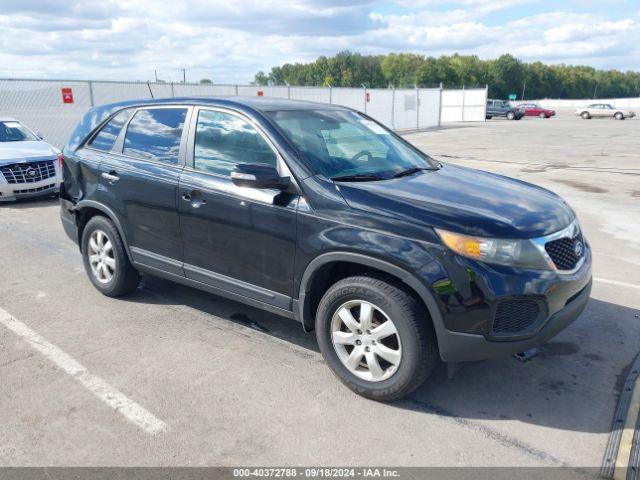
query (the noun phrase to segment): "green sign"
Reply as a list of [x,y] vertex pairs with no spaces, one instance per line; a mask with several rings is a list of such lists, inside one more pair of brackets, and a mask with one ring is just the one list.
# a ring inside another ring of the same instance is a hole
[[514,101],[512,100],[516,100],[517,96],[517,94],[509,94],[509,100]]

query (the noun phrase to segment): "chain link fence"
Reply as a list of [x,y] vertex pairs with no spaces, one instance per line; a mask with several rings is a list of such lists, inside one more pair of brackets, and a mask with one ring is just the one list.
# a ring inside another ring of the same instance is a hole
[[346,106],[363,112],[396,131],[418,130],[439,126],[442,121],[483,121],[486,101],[486,89],[460,90],[445,90],[441,88],[419,89],[387,89],[234,85],[136,82],[0,79],[0,117],[14,117],[39,133],[50,143],[60,148],[65,144],[72,130],[86,112],[93,106],[128,100],[171,97],[206,96],[259,96],[285,98]]

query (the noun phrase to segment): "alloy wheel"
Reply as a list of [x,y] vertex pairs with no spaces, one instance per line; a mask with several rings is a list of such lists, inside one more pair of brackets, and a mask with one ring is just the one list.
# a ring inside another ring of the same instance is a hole
[[115,273],[116,266],[116,262],[112,243],[107,236],[102,230],[94,230],[90,236],[88,244],[88,257],[92,273],[97,280],[101,283],[108,283],[112,280]]
[[385,380],[392,376],[398,369],[402,358],[402,350],[399,334],[394,323],[380,308],[369,302],[361,300],[351,300],[340,306],[333,315],[331,325],[331,337],[334,348],[342,364],[353,374],[365,380],[375,382]]

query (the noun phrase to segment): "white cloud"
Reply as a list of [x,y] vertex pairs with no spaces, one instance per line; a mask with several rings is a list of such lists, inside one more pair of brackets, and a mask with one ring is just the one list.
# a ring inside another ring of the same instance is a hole
[[[592,64],[598,67],[640,70],[640,17],[637,12],[609,17],[594,13],[578,13],[564,10],[517,17],[518,5],[524,11],[530,0],[397,0],[397,6],[366,0],[246,0],[239,2],[216,0],[205,2],[194,0],[108,0],[98,3],[75,0],[4,0],[0,18],[0,77],[61,77],[123,79],[151,79],[156,68],[161,78],[176,80],[181,77],[180,68],[186,68],[189,79],[209,78],[219,82],[248,82],[257,70],[288,62],[307,61],[345,49],[376,54],[397,51],[408,51],[433,55],[460,53],[490,58],[510,52],[524,60]],[[511,13],[502,21],[496,22],[503,10]]]

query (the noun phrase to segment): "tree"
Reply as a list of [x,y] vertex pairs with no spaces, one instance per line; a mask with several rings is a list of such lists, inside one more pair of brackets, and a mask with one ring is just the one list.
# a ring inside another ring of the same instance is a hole
[[204,79],[201,79],[199,83],[202,84],[211,84],[213,83],[210,79],[206,78],[202,78]]
[[397,88],[432,87],[441,83],[449,87],[459,87],[463,85],[469,87],[489,85],[489,96],[496,98],[505,98],[513,92],[520,96],[526,82],[526,98],[591,98],[597,86],[598,97],[624,97],[640,95],[640,72],[621,72],[616,70],[602,71],[587,66],[547,65],[540,62],[525,63],[508,54],[502,55],[496,59],[482,60],[475,56],[457,54],[435,58],[411,53],[393,53],[386,55],[363,55],[356,52],[342,51],[331,57],[320,56],[316,61],[308,63],[289,63],[271,68],[269,73],[257,72],[253,83],[257,85],[282,85],[359,87],[363,85],[372,88],[385,88],[391,84]]

